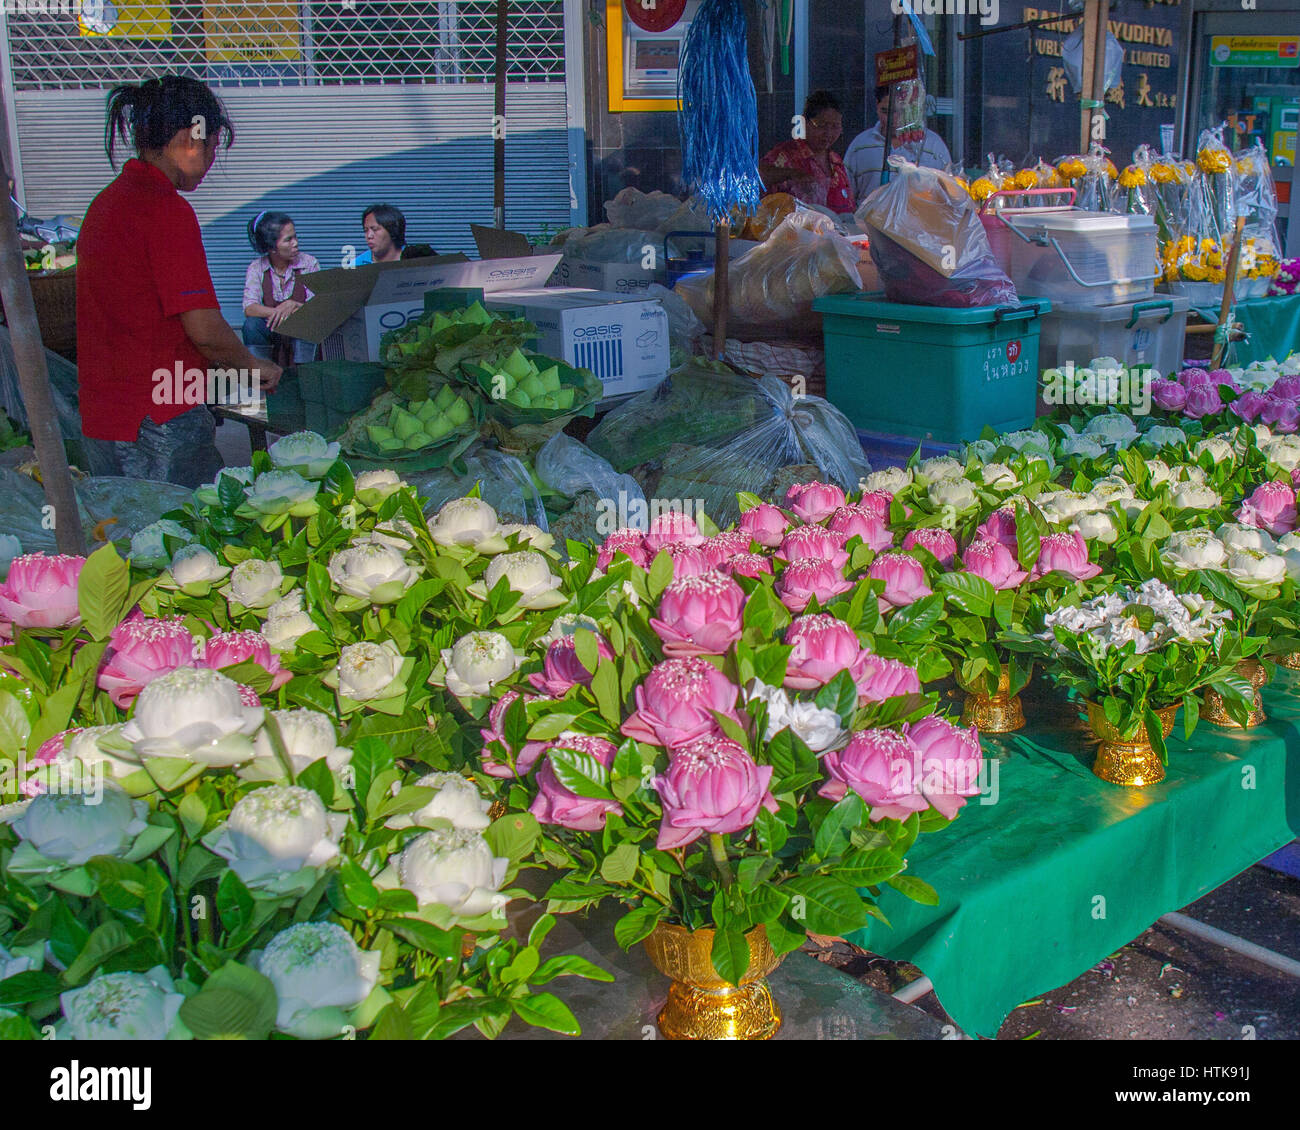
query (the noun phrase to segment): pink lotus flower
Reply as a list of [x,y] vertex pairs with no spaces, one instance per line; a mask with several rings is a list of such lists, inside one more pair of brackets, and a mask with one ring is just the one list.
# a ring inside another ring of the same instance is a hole
[[826,529],[847,539],[858,536],[871,550],[878,552],[893,545],[893,536],[887,527],[886,520],[875,510],[866,506],[857,505],[838,508],[831,517]]
[[745,593],[735,581],[716,572],[676,580],[663,591],[657,617],[650,620],[650,625],[663,642],[663,651],[672,659],[706,654],[721,655],[741,637]]
[[253,687],[243,684],[237,684],[237,688],[241,702],[244,706],[251,707],[260,707],[263,705],[259,694]]
[[1300,425],[1300,407],[1297,403],[1270,392],[1264,395],[1264,404],[1260,413],[1260,421],[1279,433],[1287,434],[1294,433]]
[[[576,654],[576,636],[565,635],[554,640],[548,647],[542,672],[535,672],[528,675],[528,680],[533,687],[551,697],[561,698],[575,685],[589,686],[594,675],[581,664]],[[596,639],[599,659],[614,659],[614,653],[606,641],[597,634]]]
[[707,737],[673,750],[666,773],[652,780],[652,787],[659,793],[663,816],[656,847],[661,850],[669,850],[690,844],[702,834],[728,834],[746,829],[753,824],[760,807],[776,812],[777,804],[769,789],[774,767],[757,765],[740,745],[723,737]]
[[706,540],[700,548],[705,552],[715,569],[720,567],[737,555],[750,552],[751,538],[738,530],[726,530]]
[[989,540],[999,543],[1015,554],[1018,548],[1015,509],[1010,507],[1004,507],[992,513],[986,521],[977,528],[975,541]]
[[1300,492],[1300,465],[1291,470],[1291,479],[1293,488]]
[[202,657],[196,665],[216,670],[231,667],[250,660],[272,675],[271,691],[277,690],[292,678],[292,672],[283,669],[279,657],[272,651],[266,638],[256,631],[234,631],[215,634],[204,643]]
[[82,727],[74,727],[56,734],[44,742],[27,764],[37,767],[49,765],[59,760],[65,749],[68,738],[82,731]]
[[[526,775],[541,754],[549,748],[549,742],[526,742],[517,755],[515,768],[511,769],[508,763],[498,760],[489,750],[490,744],[497,741],[506,751],[510,749],[503,731],[505,714],[513,702],[520,697],[519,692],[511,690],[502,695],[489,710],[488,727],[480,730],[480,735],[483,741],[482,768],[487,775],[499,778],[508,778]],[[524,695],[524,704],[535,701],[541,696]]]
[[6,580],[0,583],[0,619],[21,628],[62,628],[79,622],[78,580],[86,558],[78,556],[36,553],[20,555],[12,560]]
[[786,501],[789,508],[803,521],[809,523],[820,522],[846,503],[846,498],[843,490],[837,486],[814,481],[791,486],[787,492]]
[[890,509],[894,497],[893,493],[882,489],[865,492],[856,505],[875,514],[884,522],[888,522]]
[[1247,423],[1253,423],[1261,414],[1268,402],[1263,394],[1253,391],[1248,391],[1229,404],[1228,410]]
[[1161,379],[1151,382],[1151,396],[1153,404],[1166,411],[1173,412],[1181,411],[1187,403],[1188,387],[1178,381]]
[[1281,481],[1268,481],[1259,485],[1234,515],[1241,524],[1263,529],[1275,536],[1285,535],[1295,529],[1297,521],[1297,496],[1292,487]]
[[1025,581],[1030,574],[1020,568],[1011,550],[1004,543],[982,538],[968,546],[962,556],[963,567],[967,572],[983,578],[999,590],[1015,588]]
[[1220,412],[1224,407],[1217,387],[1212,385],[1196,385],[1188,390],[1186,401],[1183,410],[1185,415],[1193,419],[1197,419]]
[[787,562],[807,558],[829,561],[838,569],[842,569],[849,559],[849,554],[843,549],[844,537],[817,525],[804,525],[791,528],[786,534],[776,552],[776,557]]
[[[622,806],[616,800],[585,798],[579,797],[559,782],[554,772],[548,755],[537,770],[536,781],[539,791],[528,810],[542,823],[557,825],[574,830],[597,831],[604,828],[609,814],[622,814]],[[598,737],[569,733],[552,744],[552,748],[572,749],[591,755],[607,769],[611,767],[618,748],[610,741]]]
[[922,793],[934,808],[950,821],[966,803],[965,798],[980,793],[978,781],[982,762],[982,753],[976,728],[963,729],[934,714],[903,726],[903,731],[920,750],[921,756],[918,784]]
[[721,732],[713,715],[715,711],[739,722],[735,706],[739,690],[723,673],[702,658],[669,659],[655,666],[635,690],[636,711],[622,724],[622,735],[644,742],[673,748]]
[[669,553],[673,563],[673,575],[675,579],[701,575],[713,571],[714,566],[711,556],[700,546],[683,543],[671,543],[663,548]]
[[843,577],[842,570],[829,561],[820,559],[805,558],[789,562],[775,583],[776,591],[783,604],[793,612],[802,612],[814,596],[822,606],[834,597],[850,590],[854,586]]
[[651,559],[661,550],[675,543],[683,543],[693,546],[701,545],[706,539],[693,519],[683,513],[676,511],[668,511],[659,515],[650,523],[649,528],[642,540],[644,546]]
[[934,555],[944,568],[951,568],[957,552],[957,542],[949,531],[939,528],[921,528],[909,532],[904,539],[902,549],[909,550],[919,545]]
[[1241,391],[1230,371],[1226,369],[1221,368],[1208,372],[1210,382],[1216,389],[1221,386],[1225,386],[1238,393]]
[[921,689],[918,670],[901,661],[872,654],[868,656],[868,677],[864,683],[859,684],[861,704],[883,701],[890,698],[919,693]]
[[730,576],[741,575],[749,577],[756,577],[762,574],[772,574],[771,560],[762,554],[745,553],[737,555],[724,564],[723,568]]
[[763,503],[742,514],[738,524],[738,531],[746,535],[753,541],[768,548],[773,548],[780,544],[782,538],[790,523],[785,514],[777,507],[767,503]]
[[1076,531],[1072,533],[1053,533],[1041,538],[1039,555],[1030,575],[1031,579],[1038,579],[1052,572],[1061,572],[1077,580],[1088,580],[1098,575],[1102,571],[1100,566],[1089,562],[1087,544],[1081,533]]
[[1300,400],[1300,375],[1286,375],[1275,381],[1269,390],[1275,396],[1292,401]]
[[786,630],[784,642],[793,649],[788,659],[784,686],[799,690],[809,690],[828,684],[841,670],[848,670],[856,685],[861,689],[870,674],[869,663],[873,661],[863,649],[857,636],[848,624],[828,614],[814,614],[797,617]]
[[880,610],[884,612],[891,608],[904,606],[931,594],[933,590],[926,581],[924,568],[916,559],[903,553],[888,553],[875,558],[867,572],[871,578],[885,581],[885,591],[879,599]]
[[1177,379],[1182,387],[1189,390],[1194,387],[1206,387],[1215,384],[1208,371],[1202,368],[1189,368],[1182,370]]
[[870,820],[875,821],[887,818],[903,820],[913,813],[923,811],[929,806],[916,781],[920,763],[920,749],[905,735],[889,729],[871,729],[855,732],[843,751],[826,753],[822,760],[830,779],[819,789],[819,796],[838,802],[852,789],[870,808]]
[[185,626],[183,617],[177,616],[166,619],[149,619],[136,616],[119,624],[111,634],[105,661],[97,676],[97,686],[108,693],[115,705],[122,709],[128,708],[142,689],[154,679],[179,668],[199,665],[195,639]]
[[608,568],[617,554],[621,553],[627,556],[637,565],[643,568],[649,568],[650,557],[643,545],[643,536],[641,532],[631,528],[624,528],[615,531],[607,536],[598,553],[597,560],[597,567],[603,570]]

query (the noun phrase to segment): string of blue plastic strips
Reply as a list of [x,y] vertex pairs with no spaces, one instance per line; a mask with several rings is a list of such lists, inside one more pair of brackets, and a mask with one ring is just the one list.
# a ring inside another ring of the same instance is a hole
[[747,215],[754,213],[764,190],[757,165],[758,147],[757,99],[748,61],[746,19],[741,0],[704,0],[684,41],[678,79],[679,123],[684,182],[706,206],[714,223],[727,219],[734,207]]
[[919,46],[923,54],[929,56],[935,55],[935,51],[927,31],[918,15],[913,8],[910,0],[902,0],[902,9],[907,15],[917,36]]

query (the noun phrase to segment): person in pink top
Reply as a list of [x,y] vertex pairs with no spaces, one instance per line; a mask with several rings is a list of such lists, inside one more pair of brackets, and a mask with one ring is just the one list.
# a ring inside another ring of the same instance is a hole
[[244,314],[243,341],[254,355],[287,366],[314,360],[317,346],[313,343],[287,337],[276,331],[279,325],[312,296],[301,281],[301,276],[319,270],[319,263],[314,257],[299,250],[294,222],[287,213],[263,210],[248,224],[248,236],[253,248],[262,254],[249,265],[246,275],[243,299]]

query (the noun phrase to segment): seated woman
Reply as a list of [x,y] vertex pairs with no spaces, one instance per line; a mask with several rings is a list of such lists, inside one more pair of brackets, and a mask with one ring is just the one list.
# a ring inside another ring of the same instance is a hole
[[248,224],[248,236],[251,244],[261,255],[249,265],[246,275],[243,302],[244,311],[243,342],[256,357],[275,362],[283,367],[314,360],[317,346],[313,343],[286,337],[275,331],[282,321],[306,302],[310,296],[299,276],[319,270],[319,263],[314,257],[299,250],[294,223],[287,213],[263,210]]
[[403,213],[397,208],[387,204],[376,204],[367,208],[363,214],[362,219],[367,250],[355,258],[355,265],[360,266],[375,262],[387,262],[399,260],[406,243],[406,222]]
[[768,193],[785,192],[809,204],[815,204],[840,214],[854,212],[855,202],[852,182],[842,159],[831,147],[842,133],[842,115],[837,100],[826,91],[815,91],[807,97],[803,113],[806,138],[786,141],[775,146],[759,161],[759,171]]

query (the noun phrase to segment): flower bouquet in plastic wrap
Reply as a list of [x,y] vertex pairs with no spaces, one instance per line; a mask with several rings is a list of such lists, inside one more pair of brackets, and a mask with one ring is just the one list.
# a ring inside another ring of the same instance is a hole
[[[1221,299],[1237,212],[1237,172],[1232,154],[1223,142],[1220,130],[1204,130],[1199,137],[1195,165],[1179,217],[1171,232],[1172,237],[1161,249],[1163,275],[1172,292],[1200,301],[1212,302]],[[1242,253],[1245,259],[1256,253],[1243,243]]]
[[1105,150],[1095,144],[1088,154],[1067,156],[1057,161],[1057,172],[1063,181],[1076,189],[1075,206],[1081,210],[1097,212],[1112,211],[1113,181],[1117,178],[1117,173]]
[[1237,152],[1234,159],[1237,188],[1235,204],[1238,216],[1244,217],[1242,258],[1239,267],[1238,294],[1243,298],[1260,296],[1269,293],[1269,284],[1280,268],[1280,243],[1276,228],[1278,209],[1277,195],[1266,151],[1258,140],[1254,146]]

